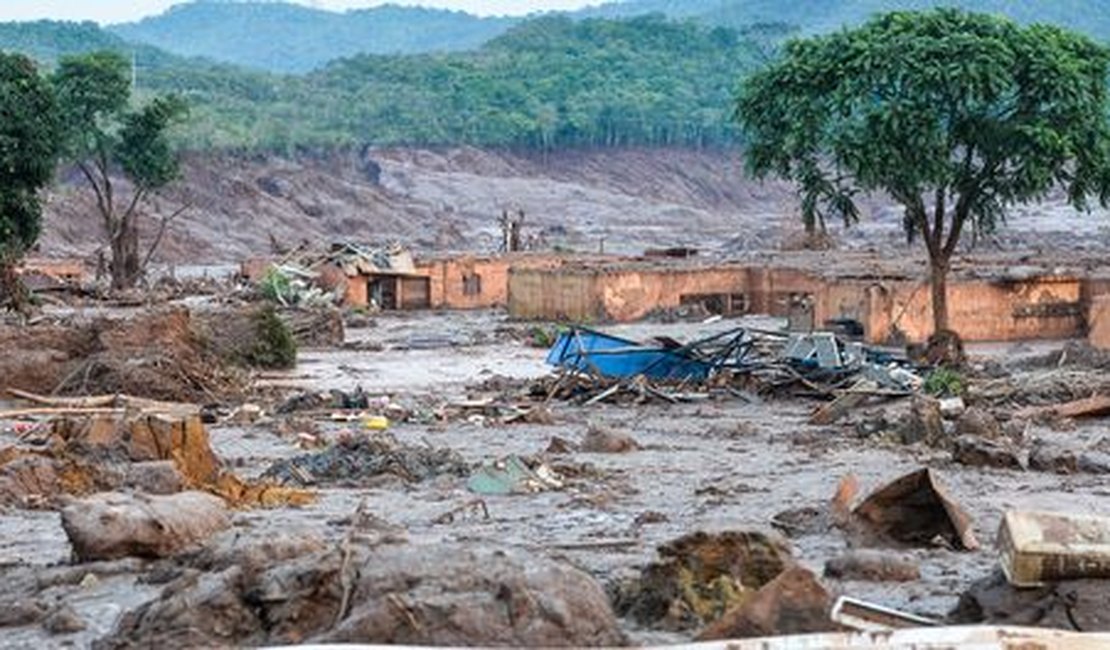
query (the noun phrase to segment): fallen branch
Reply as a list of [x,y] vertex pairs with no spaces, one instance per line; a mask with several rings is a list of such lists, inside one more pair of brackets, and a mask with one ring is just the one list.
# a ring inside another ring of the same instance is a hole
[[15,397],[48,407],[64,409],[95,409],[99,408],[114,409],[128,409],[159,412],[195,412],[200,409],[197,405],[179,402],[168,402],[136,397],[122,394],[100,395],[76,398],[46,396],[18,389],[8,388],[7,392]]
[[125,409],[107,408],[70,408],[48,407],[19,409],[0,411],[0,419],[11,419],[41,415],[89,415],[112,414],[121,414],[125,412]]

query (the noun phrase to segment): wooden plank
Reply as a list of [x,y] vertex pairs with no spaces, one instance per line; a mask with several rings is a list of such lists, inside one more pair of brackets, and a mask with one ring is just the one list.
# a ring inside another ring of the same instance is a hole
[[878,387],[875,382],[867,380],[860,380],[845,392],[832,401],[818,408],[811,416],[809,420],[809,424],[822,425],[831,424],[866,401]]
[[1095,395],[1090,397],[1048,406],[1038,407],[1031,407],[1022,409],[1015,413],[1015,417],[1023,419],[1035,418],[1048,415],[1071,418],[1094,417],[1104,416],[1110,414],[1110,396],[1104,395]]

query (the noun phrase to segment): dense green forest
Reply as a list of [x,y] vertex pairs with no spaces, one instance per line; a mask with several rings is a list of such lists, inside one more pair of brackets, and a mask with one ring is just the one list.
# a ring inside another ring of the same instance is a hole
[[[731,142],[730,97],[740,76],[760,61],[768,44],[785,33],[780,26],[764,26],[745,32],[669,21],[658,15],[620,21],[547,17],[527,21],[472,52],[400,56],[366,55],[340,60],[308,75],[278,75],[174,56],[144,47],[135,51],[139,94],[176,92],[190,101],[192,117],[182,141],[193,148],[238,147],[282,149],[342,143],[415,144],[458,144],[537,147],[623,145],[627,144],[713,146]],[[81,25],[41,22],[0,28],[0,47],[32,51],[48,62],[64,52],[107,47],[129,51],[123,42]],[[74,43],[53,51],[33,43]],[[82,38],[88,39],[88,49],[78,46]]]
[[126,40],[154,45],[169,52],[185,56],[203,56],[216,60],[274,72],[307,72],[335,59],[364,53],[395,54],[454,51],[472,49],[501,34],[521,20],[513,18],[481,18],[463,12],[389,5],[341,13],[286,3],[227,2],[220,0],[204,0],[174,6],[165,13],[136,22],[111,26],[110,31]]
[[[339,144],[462,144],[527,147],[650,145],[717,146],[732,144],[735,133],[729,117],[731,95],[743,75],[764,63],[783,38],[840,20],[854,21],[884,7],[928,5],[924,0],[800,0],[792,5],[768,0],[635,0],[575,14],[546,15],[524,20],[474,50],[406,55],[363,54],[335,60],[306,74],[283,74],[250,69],[203,58],[186,58],[149,45],[134,45],[92,23],[0,23],[0,48],[29,53],[48,66],[67,53],[111,48],[134,59],[138,96],[169,92],[181,94],[191,105],[191,118],[180,139],[191,148],[291,149]],[[1093,8],[1098,2],[1023,3],[998,0],[965,0],[961,5],[1010,13],[1021,20],[1087,17],[1087,31],[1097,31],[1109,19]],[[283,3],[233,5],[204,1],[197,8],[243,7],[254,10],[290,8]],[[596,14],[616,16],[646,9],[680,15],[675,21],[660,13],[623,19],[582,17]],[[391,7],[388,11],[423,17],[422,11]]]
[[[476,48],[521,23],[522,18],[480,18],[465,13],[390,5],[341,13],[288,3],[232,0],[200,0],[177,5],[162,14],[131,23],[112,26],[108,30],[131,41],[145,43],[182,56],[200,56],[272,72],[303,72],[320,67],[331,60],[361,54],[394,54],[456,51]],[[1067,26],[1104,40],[1110,40],[1110,13],[1104,0],[863,0],[624,0],[565,14],[575,19],[594,18],[621,19],[658,12],[675,19],[690,19],[711,27],[723,26],[741,29],[760,22],[798,25],[803,33],[821,32],[860,23],[874,13],[899,9],[921,9],[943,4],[981,12],[1004,14],[1020,22],[1047,22]]]

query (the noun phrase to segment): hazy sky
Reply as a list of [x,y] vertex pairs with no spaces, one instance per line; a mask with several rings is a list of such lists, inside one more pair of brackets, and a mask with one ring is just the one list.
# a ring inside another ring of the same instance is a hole
[[[63,20],[92,20],[102,23],[124,22],[159,13],[183,0],[0,0],[0,21],[29,20],[44,18]],[[463,10],[483,15],[522,14],[543,10],[574,9],[593,4],[597,4],[602,0],[394,0],[394,4],[419,5]],[[322,8],[338,10],[369,7],[386,3],[381,0],[292,0],[298,3]]]

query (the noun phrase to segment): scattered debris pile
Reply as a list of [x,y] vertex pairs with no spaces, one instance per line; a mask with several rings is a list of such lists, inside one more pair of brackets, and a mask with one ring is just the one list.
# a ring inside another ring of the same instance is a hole
[[[166,401],[204,403],[233,398],[243,393],[248,378],[242,367],[265,366],[269,360],[280,359],[287,365],[295,359],[296,346],[287,327],[264,304],[195,312],[180,307],[145,311],[122,318],[101,318],[90,322],[42,323],[25,327],[0,327],[0,346],[5,351],[0,360],[0,374],[6,387],[53,395],[123,394]],[[319,319],[339,323],[338,315],[307,316],[302,328],[335,332],[334,326],[321,327]]]
[[140,313],[125,319],[100,319],[84,324],[41,324],[20,328],[0,327],[0,346],[4,351],[0,363],[0,375],[7,386],[39,393],[77,395],[121,393],[169,401],[200,402],[239,393],[246,378],[213,352],[195,328],[190,312],[184,309],[165,309]]
[[470,475],[470,466],[452,449],[402,445],[389,434],[344,437],[326,450],[276,462],[262,476],[287,485],[345,484],[358,485],[375,481],[383,477],[395,477],[407,482],[417,483],[443,474],[462,478]]
[[627,397],[639,403],[655,399],[666,402],[697,401],[716,395],[728,395],[751,401],[759,400],[757,393],[767,395],[789,392],[824,398],[847,398],[855,405],[872,396],[887,397],[909,395],[924,383],[908,360],[891,352],[868,348],[859,343],[846,343],[831,333],[795,334],[735,327],[685,344],[660,336],[650,345],[583,328],[574,328],[561,333],[547,355],[547,363],[560,369],[557,377],[533,389],[533,393],[588,404]]
[[397,243],[383,248],[370,248],[351,243],[339,243],[324,251],[319,248],[301,247],[274,261],[254,260],[244,264],[243,274],[254,283],[259,296],[284,307],[316,308],[338,304],[346,298],[349,278],[358,276],[387,275],[414,275],[416,271],[411,253]]

